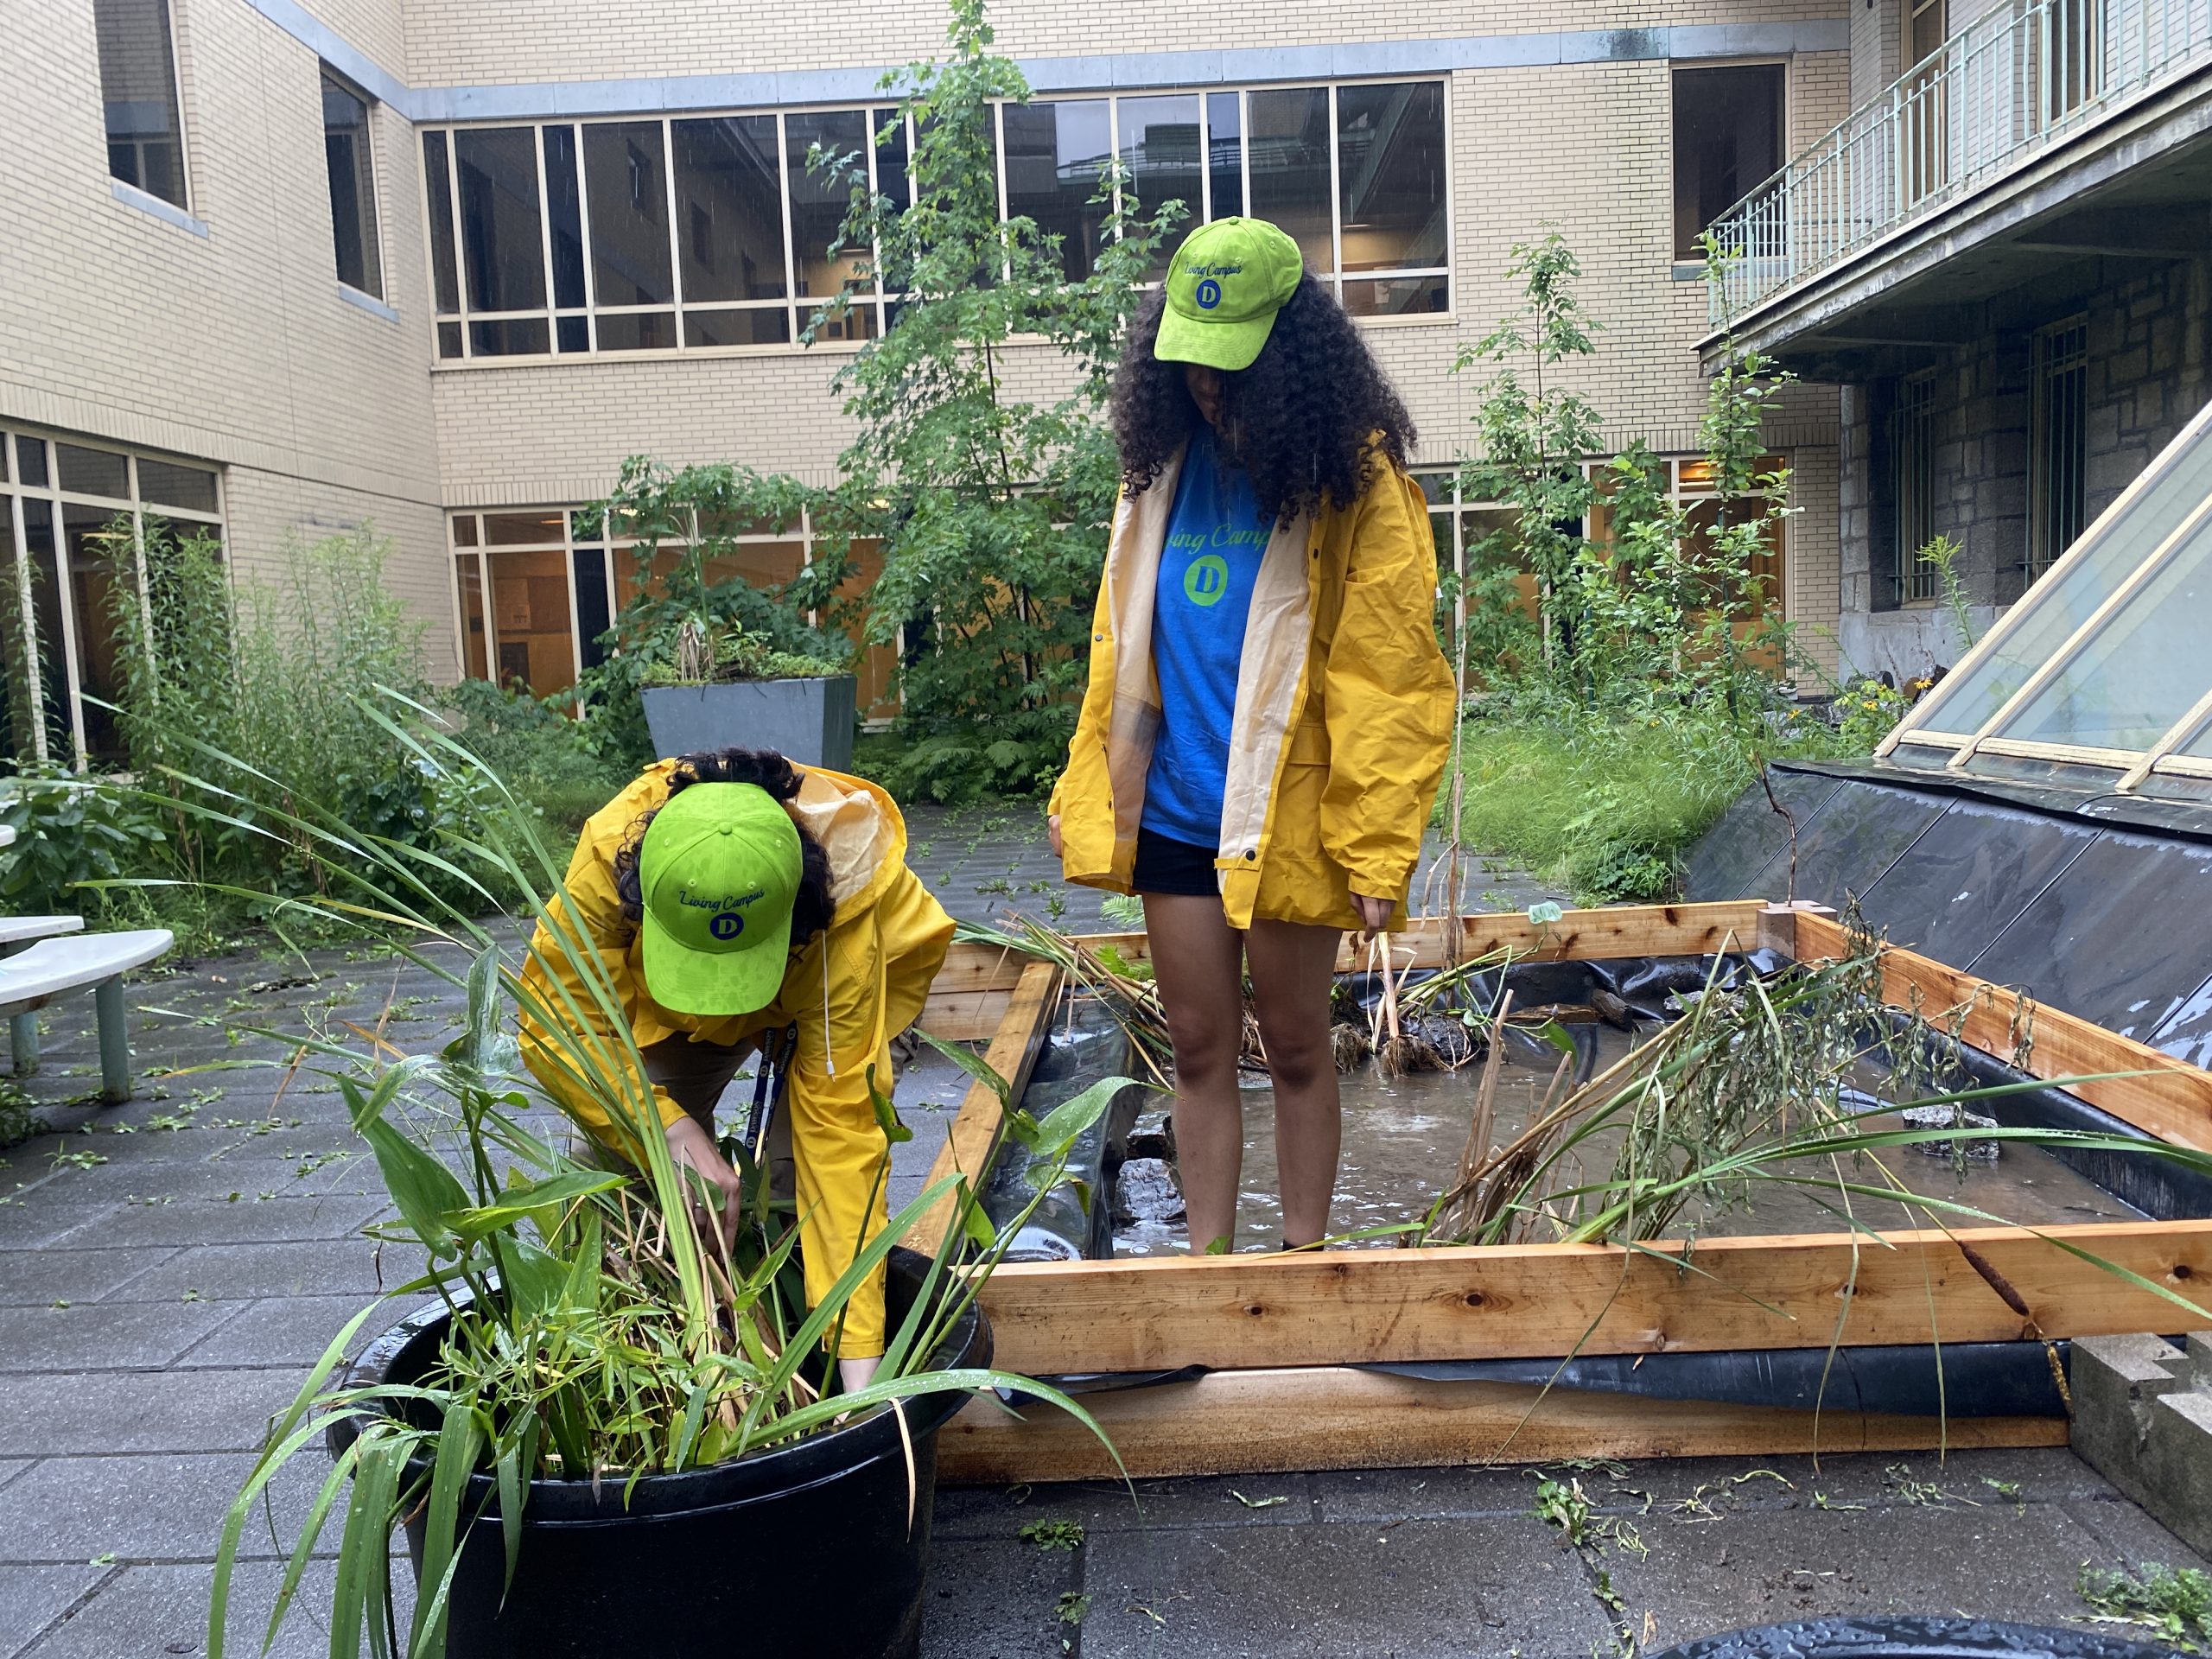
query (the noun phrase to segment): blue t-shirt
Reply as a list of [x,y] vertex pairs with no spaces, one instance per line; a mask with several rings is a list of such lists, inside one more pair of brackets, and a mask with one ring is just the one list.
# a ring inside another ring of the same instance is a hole
[[1220,458],[1211,429],[1202,426],[1191,440],[1178,482],[1160,566],[1154,619],[1153,651],[1163,712],[1147,780],[1141,826],[1165,837],[1211,849],[1217,848],[1240,661],[1255,580],[1273,527],[1262,519],[1249,474]]

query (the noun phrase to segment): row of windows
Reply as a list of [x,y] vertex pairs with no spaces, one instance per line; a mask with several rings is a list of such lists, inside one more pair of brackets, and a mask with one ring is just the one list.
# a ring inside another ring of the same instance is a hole
[[[117,691],[113,586],[118,579],[141,580],[142,570],[120,571],[105,533],[121,514],[137,530],[151,514],[222,539],[223,513],[219,477],[212,470],[163,458],[27,433],[0,430],[0,671],[10,689],[9,719],[0,729],[6,755],[22,761],[76,761],[114,753],[112,717],[97,703],[113,701]],[[30,719],[14,688],[35,684],[40,688],[41,715]]]
[[[182,210],[189,210],[187,159],[175,42],[168,0],[93,0],[110,174],[117,180]],[[372,100],[323,65],[320,79],[336,275],[340,283],[374,299],[385,298],[373,159]]]
[[[910,200],[910,135],[892,110],[859,108],[425,130],[423,145],[439,356],[444,359],[785,345],[797,339],[817,307],[850,284],[864,262],[837,245],[847,192],[807,169],[809,148],[867,157],[871,186],[897,203]],[[997,106],[993,138],[1001,209],[1061,237],[1069,276],[1084,275],[1095,260],[1108,215],[1096,196],[1102,165],[1118,158],[1139,204],[1185,203],[1192,222],[1247,213],[1282,225],[1350,312],[1363,316],[1438,314],[1450,309],[1448,149],[1443,82],[1427,80],[1111,95]],[[1778,63],[1676,68],[1672,74],[1675,253],[1691,258],[1697,233],[1781,163],[1784,68]],[[187,152],[169,0],[94,0],[111,174],[124,184],[188,210]],[[325,65],[319,73],[336,275],[344,285],[377,299],[387,297],[378,228],[372,100]],[[854,340],[880,334],[897,300],[871,289],[822,336]]]
[[[878,108],[429,130],[423,137],[440,356],[448,359],[785,344],[795,339],[820,304],[850,287],[860,299],[823,336],[857,340],[879,334],[897,299],[864,283],[868,251],[838,245],[849,192],[807,168],[809,150],[866,156],[872,188],[901,206],[910,200],[911,134],[896,111]],[[1139,203],[1185,202],[1193,220],[1247,213],[1280,223],[1356,315],[1402,315],[1448,309],[1448,199],[1443,84],[1427,81],[1062,99],[995,108],[994,151],[1001,211],[1062,237],[1063,264],[1072,279],[1090,271],[1105,232],[1109,205],[1098,201],[1101,167],[1118,156]]]
[[[642,574],[630,545],[603,536],[595,512],[546,509],[458,513],[449,518],[460,658],[466,677],[524,687],[542,697],[567,690],[584,670],[602,660],[599,641]],[[780,533],[767,528],[729,538],[728,550],[708,564],[709,581],[741,579],[766,588],[786,583],[815,558],[818,539],[804,517]],[[1449,571],[1482,537],[1510,525],[1516,510],[1493,503],[1462,501],[1455,470],[1429,470],[1415,474],[1429,500],[1440,566]],[[1719,518],[1708,462],[1692,457],[1663,461],[1665,493],[1684,506],[1694,531],[1709,535]],[[899,649],[871,645],[860,663],[860,708],[872,718],[888,717],[897,709]],[[1758,570],[1770,597],[1781,595],[1783,546],[1778,524]],[[846,592],[863,592],[881,568],[874,542],[852,544],[858,569]],[[1601,541],[1610,531],[1602,499],[1581,530]],[[676,555],[663,551],[657,562],[665,569]],[[1770,457],[1759,464],[1767,472],[1783,464]],[[1532,602],[1535,588],[1530,577],[1522,596]]]

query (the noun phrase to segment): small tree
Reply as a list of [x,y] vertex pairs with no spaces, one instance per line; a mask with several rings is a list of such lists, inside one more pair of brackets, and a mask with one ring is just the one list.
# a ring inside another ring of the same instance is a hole
[[[877,539],[884,564],[869,597],[868,638],[904,645],[901,728],[913,740],[896,781],[940,796],[981,785],[1027,790],[1046,780],[1063,760],[1086,666],[1089,626],[1118,481],[1117,456],[1100,415],[1116,357],[1163,237],[1185,210],[1172,201],[1143,216],[1119,165],[1103,166],[1095,198],[1105,224],[1093,269],[1071,278],[1060,236],[998,211],[993,104],[1027,100],[1028,86],[1013,61],[995,54],[982,0],[954,0],[946,61],[915,64],[885,79],[915,132],[911,206],[868,192],[864,157],[812,156],[811,163],[846,180],[854,194],[839,246],[874,251],[854,275],[855,289],[880,288],[897,307],[893,325],[860,350],[833,382],[859,431],[839,460],[844,480],[823,505],[823,520],[840,533]],[[1017,351],[1052,347],[1058,361],[1024,360],[1008,384]],[[841,296],[821,315],[835,315],[850,303]]]
[[[1573,570],[1586,545],[1581,529],[1595,496],[1581,463],[1598,450],[1601,421],[1588,401],[1570,390],[1547,385],[1547,372],[1567,359],[1594,355],[1592,324],[1572,291],[1581,266],[1555,228],[1536,243],[1513,245],[1507,272],[1522,285],[1522,305],[1477,344],[1461,348],[1452,368],[1455,374],[1484,363],[1497,365],[1475,416],[1480,448],[1462,467],[1462,494],[1470,500],[1495,500],[1516,510],[1512,530],[1486,537],[1478,545],[1478,571],[1490,573],[1484,594],[1493,601],[1510,588],[1512,569],[1524,567],[1536,580],[1542,662],[1555,669],[1572,644],[1580,609],[1572,601]],[[1527,358],[1527,379],[1514,360]],[[1468,583],[1472,600],[1480,575]]]

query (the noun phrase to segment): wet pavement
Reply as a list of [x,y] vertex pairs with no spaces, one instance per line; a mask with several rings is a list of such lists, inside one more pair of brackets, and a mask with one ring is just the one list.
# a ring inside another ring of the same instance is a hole
[[[271,1038],[229,1035],[226,1020],[288,1033],[374,1029],[403,1051],[441,1045],[453,1033],[461,998],[437,976],[382,955],[321,951],[307,960],[238,957],[198,963],[129,989],[141,1096],[111,1109],[83,1101],[99,1076],[89,996],[47,1010],[44,1067],[27,1090],[50,1128],[0,1154],[0,1659],[199,1653],[220,1515],[252,1462],[263,1430],[333,1335],[378,1288],[413,1272],[407,1251],[360,1236],[385,1210],[373,1166],[358,1149],[335,1093]],[[1579,1659],[1815,1611],[1958,1611],[2051,1623],[2087,1612],[2074,1588],[2082,1563],[2203,1565],[2066,1452],[1765,1463],[1609,1465],[1548,1471],[1580,1483],[1592,1522],[1580,1549],[1533,1511],[1539,1474],[1522,1467],[1146,1482],[1138,1492],[1081,1485],[942,1492],[925,1652],[937,1659],[1039,1655],[1516,1655]],[[984,826],[954,832],[931,823],[917,836],[956,908],[976,915],[1022,891],[1036,847]],[[913,1129],[893,1198],[912,1191],[963,1092],[957,1071],[933,1058],[901,1078],[901,1109]],[[238,1652],[253,1648],[279,1575],[277,1548],[257,1524],[238,1585]],[[274,1490],[275,1524],[287,1536],[322,1471],[306,1458]],[[275,1652],[319,1655],[327,1640],[310,1618],[294,1623]],[[328,1594],[327,1562],[309,1573],[308,1605]]]

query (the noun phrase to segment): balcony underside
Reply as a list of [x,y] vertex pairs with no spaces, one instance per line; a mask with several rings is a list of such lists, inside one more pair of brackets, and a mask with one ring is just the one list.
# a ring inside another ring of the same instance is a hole
[[[1934,351],[2063,314],[2082,297],[2156,265],[2212,252],[2212,66],[2189,74],[2027,162],[2018,171],[1905,225],[1868,248],[1789,288],[1737,320],[1738,342],[1770,354],[1808,380],[1858,382],[1922,367]],[[1716,333],[1700,346],[1708,368],[1714,363],[1721,339]]]

